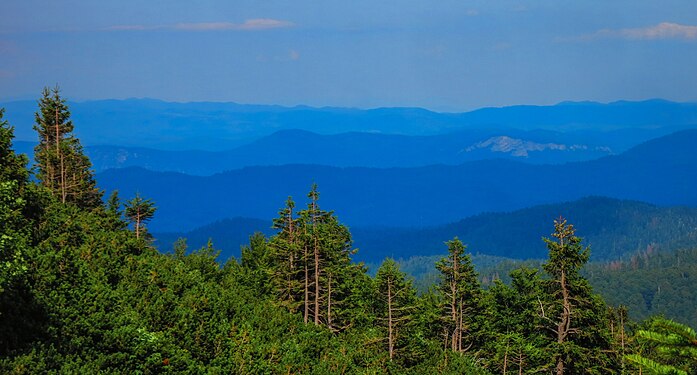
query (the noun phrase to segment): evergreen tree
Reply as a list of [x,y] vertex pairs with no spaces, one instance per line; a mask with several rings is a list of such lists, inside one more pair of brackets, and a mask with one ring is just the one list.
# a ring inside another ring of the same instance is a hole
[[580,274],[580,270],[589,259],[590,248],[581,246],[581,239],[575,235],[575,228],[564,219],[560,218],[554,222],[555,231],[552,235],[556,240],[544,239],[549,251],[549,260],[542,266],[550,278],[544,282],[545,290],[548,297],[546,303],[541,303],[540,314],[545,321],[548,330],[551,334],[550,352],[554,355],[552,367],[557,375],[581,373],[609,373],[618,366],[611,353],[609,329],[604,302],[598,296],[593,294],[590,285]]
[[153,218],[156,208],[150,199],[143,199],[137,192],[135,197],[125,203],[125,215],[134,225],[136,236],[136,238],[140,238],[141,234],[145,229],[145,224]]
[[29,221],[25,218],[24,211],[26,204],[24,196],[24,188],[28,181],[28,174],[26,170],[26,157],[15,153],[12,146],[12,141],[14,137],[14,129],[7,121],[3,119],[4,109],[0,107],[0,239],[0,294],[7,285],[20,274],[26,270],[24,259],[26,249],[29,244]]
[[438,289],[442,298],[444,343],[447,348],[449,342],[452,351],[461,352],[467,351],[474,343],[475,339],[473,333],[474,315],[478,314],[480,286],[469,254],[465,254],[465,245],[457,237],[445,243],[448,247],[448,256],[440,260],[436,266],[442,277]]
[[273,227],[280,231],[268,241],[271,254],[270,270],[274,290],[280,304],[285,306],[291,311],[302,311],[304,323],[312,322],[316,325],[325,325],[333,330],[342,330],[359,315],[354,310],[360,305],[362,296],[371,292],[367,282],[357,282],[367,277],[362,265],[352,264],[350,256],[354,253],[350,234],[347,228],[339,222],[332,212],[322,210],[319,205],[319,191],[314,183],[308,195],[309,201],[306,209],[294,214],[295,203],[289,197],[284,208],[279,211],[279,215],[274,221]]
[[543,370],[545,363],[544,349],[546,345],[546,340],[544,334],[540,332],[541,321],[538,315],[540,301],[545,298],[542,288],[541,281],[537,270],[523,267],[511,272],[511,285],[506,285],[498,279],[486,294],[486,305],[489,310],[487,316],[489,323],[488,329],[490,337],[487,341],[487,352],[495,354],[489,358],[492,368],[500,369],[502,373],[515,370],[515,373],[537,373]]
[[262,233],[258,232],[249,237],[249,245],[243,246],[241,250],[240,264],[242,271],[246,278],[245,284],[249,286],[258,293],[259,296],[267,296],[273,291],[272,278],[273,271],[272,269],[269,248],[269,244]]
[[8,121],[3,119],[5,110],[4,108],[0,108],[0,181],[16,181],[21,187],[27,183],[28,177],[28,173],[26,169],[27,159],[24,154],[17,155],[13,148],[12,140],[14,139],[14,127],[9,124]]
[[107,201],[106,207],[107,211],[108,212],[114,215],[120,216],[121,203],[120,198],[118,194],[118,190],[114,190],[109,197]]
[[400,356],[401,350],[407,351],[413,348],[409,348],[408,336],[414,329],[414,314],[417,304],[416,292],[411,283],[401,271],[394,260],[387,258],[380,266],[375,277],[376,297],[376,312],[379,324],[386,332],[386,338],[387,350],[390,361],[394,361],[396,356]]
[[288,196],[285,207],[279,211],[279,216],[273,220],[273,228],[279,231],[269,242],[272,260],[272,280],[274,289],[280,304],[286,307],[292,312],[298,311],[302,303],[304,282],[303,273],[305,263],[300,248],[300,225],[294,211],[295,202]]
[[39,104],[39,110],[35,115],[35,122],[34,129],[38,132],[39,142],[35,149],[35,160],[38,171],[37,176],[43,185],[47,188],[63,203],[72,203],[82,208],[94,208],[101,205],[102,192],[96,187],[91,163],[84,153],[80,142],[72,133],[74,128],[66,102],[60,95],[60,90],[57,86],[52,89],[44,88]]

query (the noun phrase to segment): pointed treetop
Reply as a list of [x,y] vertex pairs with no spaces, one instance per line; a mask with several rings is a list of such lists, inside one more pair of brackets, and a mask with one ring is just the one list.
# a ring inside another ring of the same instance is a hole
[[573,273],[578,272],[583,265],[589,260],[590,248],[581,246],[582,238],[575,236],[575,228],[562,217],[554,221],[554,232],[550,235],[557,240],[552,240],[547,238],[543,238],[549,251],[549,261],[542,266],[549,274],[556,275],[563,271]]
[[14,127],[9,124],[8,121],[3,119],[5,109],[0,107],[0,180],[4,181],[13,180],[17,181],[21,184],[25,183],[28,177],[28,174],[26,170],[27,159],[25,155],[21,154],[19,155],[14,152],[12,141],[14,138]]

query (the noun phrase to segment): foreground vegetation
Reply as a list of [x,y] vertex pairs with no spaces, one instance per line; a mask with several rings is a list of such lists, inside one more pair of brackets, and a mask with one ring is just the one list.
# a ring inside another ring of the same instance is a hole
[[609,308],[580,273],[589,256],[573,226],[561,218],[555,221],[550,239],[544,240],[549,254],[540,271],[523,267],[512,271],[509,285],[497,280],[487,289],[482,287],[464,245],[457,237],[446,243],[448,254],[435,265],[440,279],[429,292],[419,295],[394,260],[386,259],[372,278],[363,265],[352,262],[351,234],[333,212],[321,209],[318,188],[312,186],[305,209],[300,209],[290,197],[273,223],[277,233],[269,238],[254,234],[240,257],[219,265],[213,244],[191,252],[181,240],[169,254],[158,253],[151,245],[146,225],[156,210],[152,202],[137,196],[123,204],[115,193],[104,204],[78,140],[73,136],[68,110],[57,89],[45,91],[40,103],[36,127],[40,140],[36,150],[37,182],[30,180],[26,157],[13,153],[11,126],[3,121],[0,127],[0,333],[0,372],[20,374],[51,373],[407,373],[498,374],[516,373],[603,374],[659,371],[681,374],[696,373],[694,330],[664,319],[653,319],[633,329],[623,308]]

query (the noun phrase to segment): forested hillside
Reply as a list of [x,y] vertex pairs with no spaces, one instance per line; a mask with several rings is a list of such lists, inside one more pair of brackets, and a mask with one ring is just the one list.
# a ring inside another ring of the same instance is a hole
[[[241,146],[222,151],[174,150],[165,150],[107,145],[88,146],[85,151],[92,161],[97,172],[113,168],[140,167],[155,171],[170,171],[196,175],[209,175],[243,167],[292,164],[314,164],[341,167],[414,167],[438,164],[455,165],[468,161],[500,158],[542,164],[558,164],[571,161],[589,160],[626,150],[616,141],[623,138],[620,134],[591,132],[587,136],[549,131],[521,131],[513,129],[469,129],[446,135],[416,136],[356,132],[325,135],[301,130],[283,130]],[[21,142],[16,145],[17,150],[31,154],[32,142]],[[633,136],[642,139],[656,131],[636,131],[644,136]]]
[[624,258],[642,250],[672,250],[689,244],[689,239],[694,237],[697,232],[697,209],[689,207],[660,207],[646,203],[601,197],[588,197],[575,201],[536,206],[511,212],[499,213],[486,213],[467,218],[451,224],[427,228],[358,228],[354,229],[356,245],[363,251],[362,260],[371,261],[386,256],[402,258],[440,254],[442,243],[440,239],[458,236],[464,239],[472,251],[481,254],[518,259],[540,259],[546,256],[545,250],[537,243],[540,238],[549,234],[545,223],[549,218],[562,216],[578,224],[579,235],[593,248],[592,260],[614,260]]
[[557,165],[536,165],[500,160],[475,161],[455,166],[440,165],[417,168],[343,168],[309,165],[292,165],[269,167],[248,167],[206,177],[149,171],[138,168],[127,168],[107,171],[97,175],[101,187],[108,191],[117,190],[131,197],[138,191],[158,202],[161,208],[161,216],[153,221],[152,228],[158,232],[185,231],[219,220],[232,217],[272,217],[278,204],[288,196],[301,196],[313,182],[322,186],[327,202],[341,213],[345,223],[351,226],[401,226],[420,227],[444,224],[483,212],[509,211],[537,205],[574,200],[593,195],[642,201],[659,205],[697,205],[697,168],[697,155],[692,151],[697,143],[697,130],[686,130],[653,140],[623,154],[590,161]]
[[[498,283],[483,289],[464,243],[455,237],[442,246],[446,255],[435,264],[439,279],[431,292],[418,296],[412,283],[392,259],[384,259],[373,278],[355,261],[350,231],[325,204],[316,185],[312,185],[300,205],[288,198],[272,222],[275,232],[272,236],[255,235],[238,258],[219,264],[214,243],[190,253],[180,241],[172,253],[160,254],[152,246],[147,224],[156,212],[155,203],[139,195],[127,195],[125,203],[114,193],[104,203],[78,139],[74,135],[69,111],[57,88],[44,91],[35,120],[40,141],[36,149],[37,172],[32,180],[24,158],[12,149],[13,128],[0,117],[0,243],[0,372],[20,374],[51,373],[398,373],[488,374],[503,373],[611,374],[648,369],[657,362],[683,373],[694,372],[696,358],[663,350],[694,341],[694,330],[660,318],[642,324],[641,330],[630,331],[624,308],[610,308],[581,273],[590,256],[572,224],[561,218],[548,220],[550,236],[540,243],[548,250],[541,272],[523,268],[513,270],[511,284]],[[652,344],[651,339],[675,331],[684,333],[680,341]]]
[[[442,254],[443,239],[458,236],[466,242],[471,251],[477,254],[517,259],[540,259],[546,256],[545,249],[539,243],[540,238],[549,234],[547,221],[551,218],[562,216],[578,224],[579,234],[593,249],[591,260],[615,260],[631,256],[638,251],[654,250],[667,251],[691,246],[697,231],[697,209],[689,207],[660,207],[646,203],[600,197],[588,197],[576,201],[537,206],[510,212],[481,214],[442,226],[423,228],[368,227],[351,227],[355,246],[361,250],[355,257],[368,263],[378,263],[386,257],[401,258]],[[168,251],[179,237],[186,237],[194,247],[204,246],[210,238],[221,248],[223,260],[233,256],[239,256],[239,248],[248,242],[249,234],[257,231],[268,235],[272,232],[267,220],[237,218],[213,223],[188,232],[176,233],[155,233],[156,244],[162,251]]]
[[[697,254],[696,239],[693,235],[688,242],[672,251],[662,251],[652,248],[626,255],[624,260],[602,261],[590,262],[582,272],[594,289],[612,306],[626,306],[630,318],[635,321],[647,319],[653,316],[663,316],[689,325],[697,320],[697,299],[693,292],[693,283],[697,276]],[[497,280],[508,283],[512,281],[511,272],[522,267],[540,270],[544,261],[540,259],[514,259],[474,254],[472,260],[483,287],[488,288],[496,285]],[[417,290],[425,294],[440,278],[434,267],[442,255],[417,256],[397,259],[401,270],[411,277]],[[370,266],[376,267],[377,263]]]

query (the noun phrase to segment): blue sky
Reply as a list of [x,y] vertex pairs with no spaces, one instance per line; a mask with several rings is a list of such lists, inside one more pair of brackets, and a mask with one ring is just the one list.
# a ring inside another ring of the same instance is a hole
[[59,83],[68,98],[77,100],[140,97],[177,101],[233,101],[243,103],[353,107],[414,106],[450,111],[517,104],[551,104],[567,100],[611,101],[656,98],[697,102],[697,1],[568,1],[552,0],[518,1],[320,1],[162,1],[62,1],[4,0],[0,5],[0,100],[37,97],[43,86]]

